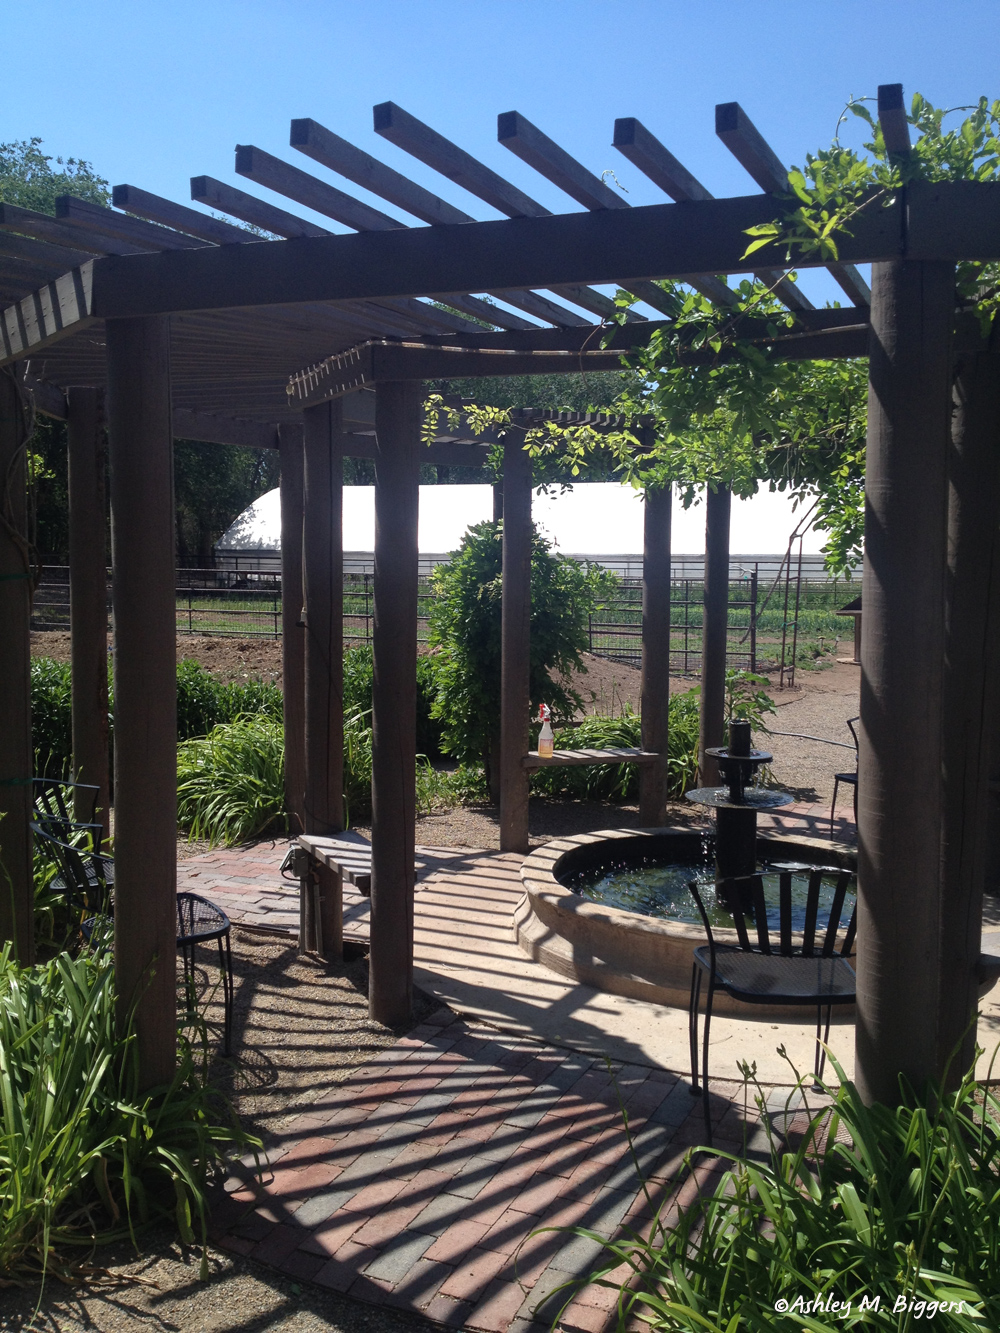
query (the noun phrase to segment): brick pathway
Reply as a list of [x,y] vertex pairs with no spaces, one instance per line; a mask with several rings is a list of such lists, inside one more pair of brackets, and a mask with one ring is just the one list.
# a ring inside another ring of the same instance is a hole
[[[635,1151],[649,1188],[643,1192],[628,1147],[612,1077],[604,1063],[465,1021],[444,1008],[356,1074],[349,1083],[325,1090],[279,1134],[261,1183],[243,1163],[212,1210],[215,1242],[302,1279],[378,1304],[408,1308],[444,1324],[494,1332],[547,1328],[565,1297],[550,1294],[564,1282],[581,1279],[603,1260],[599,1241],[538,1228],[582,1226],[606,1237],[651,1227],[652,1209],[675,1193],[685,1151],[704,1137],[701,1104],[677,1076],[643,1066],[617,1066],[613,1077],[627,1109]],[[596,1333],[608,1325],[615,1296],[609,1289],[589,1284],[577,1293],[561,1321],[564,1328]],[[747,1118],[725,1095],[712,1095],[716,1145],[740,1152],[758,1127],[753,1106]],[[684,1200],[718,1168],[705,1162],[679,1193]]]

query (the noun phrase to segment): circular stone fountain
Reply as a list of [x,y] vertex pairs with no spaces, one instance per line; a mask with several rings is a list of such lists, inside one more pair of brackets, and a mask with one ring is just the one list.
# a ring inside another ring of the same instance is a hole
[[[525,894],[514,915],[514,930],[519,947],[529,956],[559,974],[610,993],[683,1008],[688,1004],[693,948],[706,940],[685,883],[692,878],[713,883],[717,851],[703,834],[684,829],[659,828],[643,830],[616,829],[555,840],[536,850],[524,862],[520,871]],[[769,834],[754,837],[754,857],[762,866],[794,863],[856,869],[856,853],[851,847],[818,839]],[[665,880],[667,891],[655,908],[657,915],[577,892],[573,885],[598,884],[614,871],[655,870],[654,878]],[[731,1001],[723,992],[716,992],[715,1009],[751,1017],[756,1008]],[[734,928],[713,927],[720,942],[736,941]],[[774,1006],[759,1011],[775,1016]]]

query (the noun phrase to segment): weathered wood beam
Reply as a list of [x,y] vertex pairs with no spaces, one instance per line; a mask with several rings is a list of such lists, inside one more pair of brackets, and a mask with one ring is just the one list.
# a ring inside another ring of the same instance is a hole
[[338,189],[252,145],[236,145],[235,173],[293,200],[303,206],[359,231],[380,231],[401,228],[404,224]]
[[[590,210],[629,208],[628,202],[587,169],[518,112],[512,111],[498,116],[498,141],[578,202]],[[628,291],[662,313],[672,314],[671,304],[665,293],[652,282],[638,281],[630,284]],[[730,290],[716,280],[709,280],[709,286],[713,281],[728,294]],[[735,301],[735,296],[731,295],[727,299]]]
[[[89,260],[93,256],[85,250],[19,235],[9,232],[0,231],[0,255],[29,262],[48,270],[47,276],[58,274]],[[6,273],[6,264],[2,265]]]
[[343,781],[343,682],[342,463],[341,440],[342,408],[338,401],[310,408],[303,414],[304,452],[302,567],[306,631],[305,654],[305,832],[329,836],[344,828]]
[[[374,127],[376,132],[454,181],[510,218],[552,216],[549,211],[459,147],[393,103],[387,102],[373,108]],[[555,294],[602,316],[611,313],[609,298],[577,283],[553,285],[546,283],[546,287]],[[565,324],[577,321],[564,317],[559,322]]]
[[41,380],[31,373],[29,361],[20,381],[31,398],[33,407],[36,412],[60,420],[66,420],[68,410],[65,392],[56,385]]
[[176,787],[177,783],[175,537],[168,319],[154,318],[110,321],[107,327],[109,449],[115,633],[114,666],[115,818],[115,966],[120,1026],[134,1023],[141,1089],[170,1082],[175,1072],[176,1028]]
[[304,601],[303,585],[304,453],[303,427],[300,422],[282,423],[278,430],[280,462],[282,636],[282,688],[285,776],[285,805],[291,834],[305,833],[306,756],[305,751],[305,624],[302,613]]
[[981,947],[983,894],[990,840],[991,806],[996,803],[990,792],[991,749],[1000,713],[996,673],[1000,660],[1000,370],[1000,352],[995,335],[991,345],[981,340],[979,350],[955,356],[951,442],[949,459],[948,566],[945,626],[943,756],[944,779],[943,908],[940,920],[941,972],[949,981],[941,992],[937,1064],[944,1069],[956,1048],[960,1048],[950,1071],[952,1087],[972,1064],[978,1034],[974,1020],[978,997],[977,962]]
[[112,254],[137,254],[143,252],[143,247],[126,241],[117,240],[84,227],[59,221],[50,215],[40,213],[11,204],[0,203],[0,228],[5,229],[40,240],[101,255]]
[[231,418],[185,408],[175,407],[172,416],[174,438],[260,449],[278,449],[278,440],[275,426],[244,419]]
[[[67,446],[69,507],[68,522],[72,680],[72,753],[74,782],[98,786],[97,815],[106,839],[110,832],[107,565],[107,540],[103,392],[93,387],[71,387],[67,394]],[[83,822],[91,817],[85,809],[77,810],[77,819]]]
[[[431,225],[474,223],[475,218],[413,182],[311,119],[291,121],[290,143],[308,156]],[[490,294],[519,309],[551,322],[563,323],[566,311],[533,292],[491,290]],[[573,300],[601,316],[613,312],[613,303],[601,294],[574,290]]]
[[112,200],[114,207],[216,244],[251,243],[263,239],[252,232],[163,198],[131,185],[121,184],[113,187]]
[[[383,379],[399,379],[405,372],[408,377],[426,379],[527,374],[578,373],[585,371],[621,369],[621,353],[646,343],[646,330],[658,327],[651,322],[607,335],[608,346],[598,352],[545,346],[544,331],[529,337],[524,349],[496,344],[500,336],[480,337],[480,342],[492,341],[489,347],[441,346],[369,343],[299,372],[288,386],[289,404],[296,408],[348,393]],[[784,360],[865,356],[867,352],[868,322],[840,328],[819,329],[759,343]],[[845,311],[810,312],[810,317],[829,314],[857,316]],[[704,353],[694,353],[690,359],[693,364],[704,358]]]
[[32,567],[28,537],[27,479],[24,450],[27,422],[21,389],[13,370],[0,370],[0,474],[4,479],[4,522],[0,529],[0,623],[5,627],[0,637],[0,697],[3,701],[3,724],[0,728],[0,909],[0,942],[11,941],[15,958],[25,966],[34,962],[34,896],[31,837],[33,760],[30,676],[30,638],[31,590],[36,571]]
[[529,780],[522,762],[529,749],[532,502],[532,461],[521,440],[513,439],[504,444],[503,499],[502,617],[501,628],[502,651],[499,732],[499,757],[495,743],[491,750],[494,764],[499,760],[500,850],[527,853],[529,842]]
[[945,608],[947,559],[948,461],[951,407],[951,339],[954,314],[954,270],[951,264],[899,261],[874,267],[866,467],[866,503],[858,789],[858,895],[856,1081],[863,1099],[892,1105],[898,1102],[900,1074],[916,1089],[944,1074],[940,1062],[944,989],[955,983],[942,966],[941,933],[944,914],[942,855]]
[[666,821],[668,769],[671,587],[671,526],[672,490],[669,486],[657,490],[647,489],[644,500],[642,611],[642,647],[640,688],[641,748],[659,755],[657,763],[644,766],[640,773],[640,826],[645,827],[662,826]]
[[133,243],[147,251],[183,250],[204,248],[205,243],[199,238],[134,217],[119,213],[112,209],[69,195],[57,197],[55,202],[56,218],[72,227],[77,227],[113,240]]
[[370,1015],[376,1021],[392,1027],[409,1023],[412,1014],[415,809],[418,541],[420,434],[424,391],[420,382],[383,383],[378,387],[376,427],[379,453],[376,459],[373,657],[372,872],[370,942]]
[[[105,317],[315,301],[354,300],[517,287],[550,287],[568,281],[623,282],[640,277],[684,279],[691,274],[745,271],[746,228],[774,220],[775,201],[760,195],[685,205],[667,204],[631,209],[485,222],[465,226],[401,229],[388,232],[302,238],[292,242],[111,258],[100,262],[95,269],[94,312]],[[900,253],[902,209],[884,208],[860,213],[841,247],[846,262],[862,262]],[[968,257],[987,258],[1000,251],[1000,228],[990,238],[981,226],[983,252]],[[943,200],[954,187],[946,183],[934,187]],[[988,191],[996,187],[965,183],[967,189]]]
[[[761,188],[770,193],[785,194],[790,192],[787,170],[737,102],[716,107],[716,131],[717,135]],[[870,288],[855,266],[836,263],[828,265],[829,271],[856,306],[870,305]]]
[[910,152],[911,147],[908,123],[903,96],[903,84],[880,85],[877,90],[877,103],[878,117],[886,149],[890,154],[905,155]]
[[0,351],[3,363],[22,359],[61,339],[71,332],[79,332],[93,323],[92,308],[92,282],[94,261],[89,261],[40,287],[17,303],[6,308],[0,315]]

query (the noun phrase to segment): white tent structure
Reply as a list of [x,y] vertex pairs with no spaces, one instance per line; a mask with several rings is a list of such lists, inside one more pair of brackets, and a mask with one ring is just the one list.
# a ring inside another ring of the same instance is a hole
[[[555,485],[534,494],[533,519],[561,553],[630,572],[641,561],[643,524],[641,494],[625,484],[581,483],[567,490]],[[484,484],[470,485],[425,485],[420,487],[419,548],[423,563],[438,564],[459,546],[467,527],[493,516],[492,487]],[[791,533],[803,515],[786,495],[763,491],[749,500],[733,499],[730,546],[733,564],[770,566],[781,560]],[[237,518],[215,546],[218,565],[240,568],[277,568],[280,551],[280,492],[275,488],[253,503]],[[346,568],[370,568],[374,543],[374,487],[350,485],[343,490],[343,542]],[[697,578],[704,546],[705,518],[703,501],[686,511],[674,504],[671,546],[677,568]],[[812,530],[805,534],[803,546],[810,577],[821,577],[823,535]]]

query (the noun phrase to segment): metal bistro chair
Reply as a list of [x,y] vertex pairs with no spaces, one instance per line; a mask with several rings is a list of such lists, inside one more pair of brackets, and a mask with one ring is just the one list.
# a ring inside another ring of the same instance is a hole
[[839,787],[842,783],[853,787],[853,797],[855,821],[857,823],[858,799],[858,774],[857,770],[859,742],[855,724],[859,722],[859,716],[847,720],[847,725],[851,733],[855,750],[855,772],[843,772],[834,774],[834,789],[830,820],[830,833],[832,839],[833,833],[834,815]]
[[[35,839],[55,863],[57,872],[51,882],[53,887],[64,894],[80,914],[100,915],[109,912],[114,880],[112,859],[98,852],[74,844],[55,836],[52,825],[33,821],[30,826]],[[78,825],[70,823],[67,827],[67,838],[79,831],[87,831],[100,830],[101,825]]]
[[[78,824],[93,827],[96,822],[96,805],[100,790],[97,786],[37,777],[32,780],[34,809],[37,821],[41,824],[49,826],[54,835],[66,841],[66,833]],[[76,820],[75,809],[78,793],[82,796],[87,807],[84,820]]]
[[[841,920],[851,872],[838,868],[810,867],[801,938],[793,940],[791,887],[794,872],[808,867],[780,867],[777,937],[773,940],[761,874],[719,880],[716,891],[732,912],[738,943],[717,943],[697,883],[688,884],[707,934],[708,944],[694,948],[689,1019],[693,1095],[699,1092],[698,1041],[698,1011],[703,974],[708,977],[702,1052],[701,1086],[708,1147],[712,1142],[708,1078],[709,1034],[715,990],[720,988],[737,1001],[765,1005],[817,1005],[817,1035],[814,1077],[822,1078],[832,1007],[855,1002],[856,976],[848,960],[856,932],[856,907],[851,916],[838,947]],[[817,940],[817,921],[823,877],[837,875],[828,917]]]

